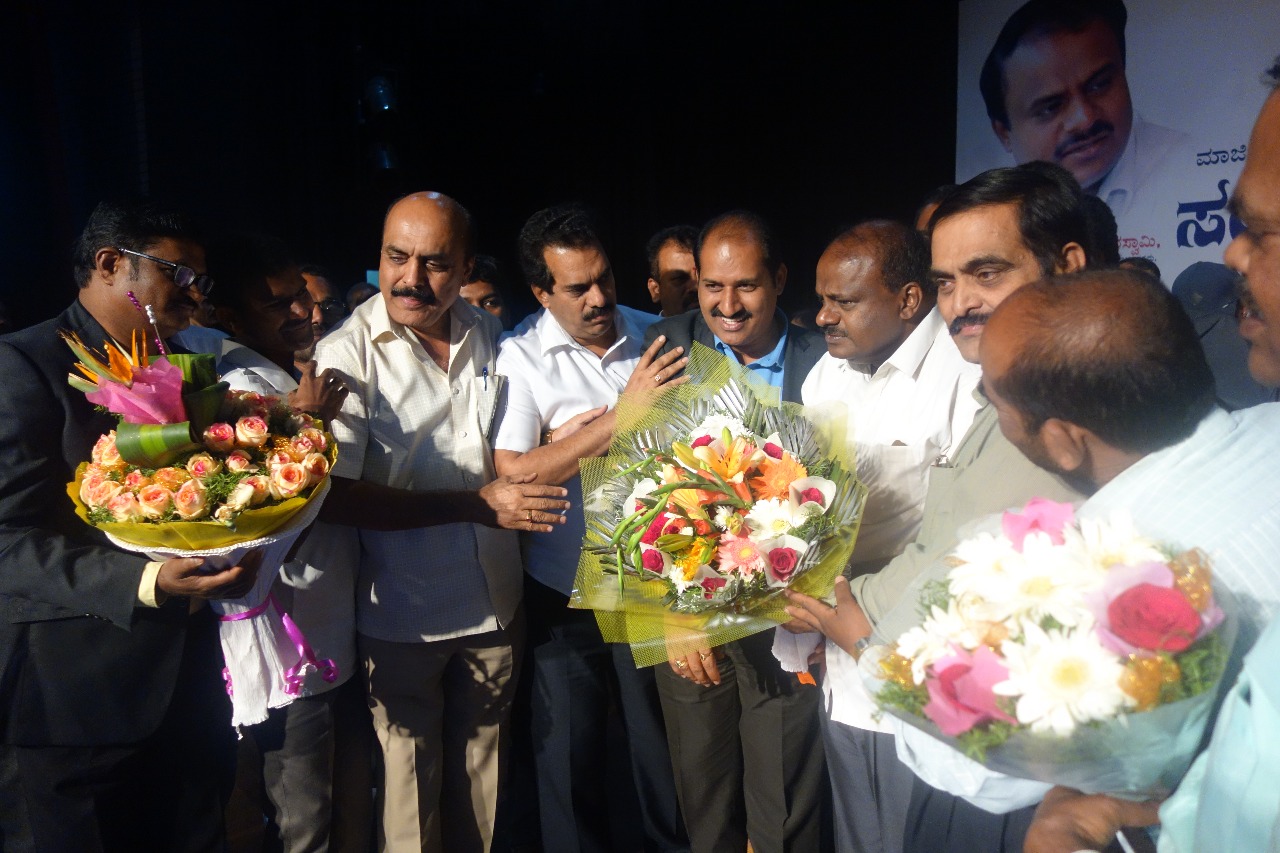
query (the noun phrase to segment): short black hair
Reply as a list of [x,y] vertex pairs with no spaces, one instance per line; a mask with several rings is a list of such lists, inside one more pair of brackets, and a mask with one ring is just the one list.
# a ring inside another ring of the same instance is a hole
[[554,287],[554,280],[545,260],[544,251],[552,246],[578,249],[603,248],[593,213],[582,204],[570,203],[539,210],[526,221],[519,234],[518,243],[519,260],[526,282],[542,291],[551,292]]
[[[202,238],[194,222],[182,212],[146,199],[103,201],[96,206],[73,248],[72,257],[74,278],[80,288],[87,287],[96,264],[95,255],[101,248],[108,247],[144,252],[162,239],[175,239],[202,243]],[[136,257],[130,256],[134,266],[139,261]]]
[[226,235],[211,243],[206,252],[210,275],[218,283],[209,296],[210,302],[216,306],[240,307],[245,305],[245,298],[251,289],[263,283],[268,278],[297,266],[287,245],[276,237],[255,233],[242,232]]
[[1280,90],[1280,56],[1278,56],[1273,63],[1264,74],[1264,82],[1274,90]]
[[949,183],[937,186],[927,194],[926,194],[917,207],[912,220],[913,223],[919,220],[920,216],[928,207],[939,205],[950,193],[956,189],[956,184]]
[[776,276],[782,261],[778,258],[776,241],[772,229],[764,218],[754,212],[738,209],[718,215],[705,224],[698,235],[694,253],[695,265],[701,267],[701,252],[706,242],[713,233],[721,230],[745,232],[760,246],[763,257],[763,261],[771,276]]
[[1123,258],[1118,264],[1119,268],[1129,269],[1141,272],[1150,276],[1158,281],[1162,281],[1162,273],[1158,266],[1152,258],[1147,256],[1133,256],[1135,257]]
[[1023,242],[1035,256],[1044,275],[1053,273],[1064,246],[1073,242],[1084,248],[1087,262],[1090,245],[1090,236],[1082,191],[1071,173],[1059,166],[1042,161],[1033,161],[1016,166],[988,170],[959,186],[943,200],[931,221],[931,230],[947,218],[979,207],[1012,203],[1018,206],[1019,229]]
[[848,228],[835,238],[832,243],[856,240],[866,240],[875,244],[876,258],[883,284],[891,293],[898,293],[909,283],[916,282],[928,297],[936,296],[936,283],[929,274],[930,266],[930,250],[925,237],[910,226],[894,220],[867,220]]
[[1117,269],[1086,271],[1042,279],[1011,294],[995,312],[1014,310],[1027,301],[1016,317],[1022,332],[1022,345],[1005,374],[992,383],[995,391],[1021,413],[1026,429],[1036,431],[1051,417],[1089,429],[1110,445],[1127,452],[1151,453],[1187,439],[1215,404],[1215,384],[1196,330],[1177,299],[1161,283],[1140,272]]
[[482,254],[476,254],[471,274],[468,279],[468,283],[483,281],[491,284],[500,290],[504,288],[499,264],[496,258],[490,255]]
[[303,263],[298,265],[299,271],[304,274],[323,279],[332,283],[333,279],[326,267],[316,263]]
[[659,255],[663,247],[669,242],[673,242],[691,253],[695,252],[698,235],[698,230],[690,225],[677,225],[664,228],[652,235],[646,245],[646,251],[650,278],[657,280],[659,276]]
[[1079,32],[1096,21],[1102,21],[1113,33],[1118,43],[1122,65],[1126,60],[1125,30],[1127,22],[1127,10],[1122,0],[1030,0],[1008,17],[980,71],[979,86],[990,120],[1009,126],[1009,118],[1005,103],[1004,64],[1025,37],[1046,35],[1059,32]]
[[1099,197],[1087,194],[1081,194],[1089,233],[1089,243],[1084,246],[1090,267],[1117,267],[1120,262],[1120,256],[1118,228],[1115,217],[1109,206]]

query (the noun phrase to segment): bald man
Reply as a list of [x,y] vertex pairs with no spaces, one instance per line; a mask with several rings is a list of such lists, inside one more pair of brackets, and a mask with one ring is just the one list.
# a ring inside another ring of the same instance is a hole
[[508,714],[524,634],[520,611],[522,568],[515,535],[490,528],[550,532],[568,506],[561,487],[532,485],[532,476],[496,478],[488,438],[503,383],[495,372],[499,321],[458,298],[474,261],[471,218],[457,201],[436,193],[416,193],[393,203],[385,218],[379,274],[381,294],[362,305],[346,323],[321,341],[316,358],[319,368],[336,370],[350,391],[331,429],[341,448],[323,518],[362,529],[356,618],[357,644],[367,674],[371,708],[386,767],[380,836],[385,850],[484,851],[490,846],[499,784],[499,745]]
[[[880,220],[861,223],[839,235],[827,248],[817,264],[816,290],[821,306],[815,318],[829,349],[806,378],[801,395],[805,405],[838,406],[845,412],[860,477],[870,490],[854,552],[852,572],[859,575],[879,569],[918,535],[931,466],[939,456],[950,456],[969,426],[979,405],[973,395],[980,369],[962,359],[936,306],[936,287],[928,274],[930,257],[926,237],[903,223]],[[833,794],[837,849],[899,853],[913,775],[896,757],[893,739],[858,674],[856,660],[830,640],[826,646],[827,677],[822,686],[828,697],[823,736]]]

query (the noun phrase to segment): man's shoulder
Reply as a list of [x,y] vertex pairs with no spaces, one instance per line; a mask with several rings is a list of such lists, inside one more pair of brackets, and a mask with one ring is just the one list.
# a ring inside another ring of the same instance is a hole
[[819,362],[823,356],[828,354],[824,336],[818,332],[799,326],[791,325],[787,333],[787,350],[784,357],[792,362],[787,367],[796,366],[801,367],[807,371]]
[[696,340],[699,326],[706,327],[702,322],[701,311],[696,308],[682,314],[666,318],[661,318],[649,325],[645,332],[644,339],[646,346],[660,335],[667,337],[667,349],[676,346],[684,346],[687,350],[693,340]]

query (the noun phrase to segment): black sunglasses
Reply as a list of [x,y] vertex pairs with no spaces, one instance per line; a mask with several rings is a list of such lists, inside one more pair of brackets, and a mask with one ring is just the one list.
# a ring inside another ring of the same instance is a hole
[[207,274],[198,274],[192,268],[145,253],[117,246],[118,251],[149,260],[173,270],[172,280],[179,288],[186,289],[193,288],[203,296],[207,296],[214,286],[213,280]]

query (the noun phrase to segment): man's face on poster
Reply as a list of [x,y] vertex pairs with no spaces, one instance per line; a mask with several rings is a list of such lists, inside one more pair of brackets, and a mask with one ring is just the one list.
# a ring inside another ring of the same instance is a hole
[[1069,170],[1083,187],[1089,190],[1104,179],[1119,159],[1127,143],[1132,126],[1133,113],[1120,46],[1112,30],[1102,20],[1095,20],[1078,32],[1028,33],[1003,65],[1003,85],[1008,124],[993,120],[993,130],[1018,163],[1039,160],[1054,162]]

